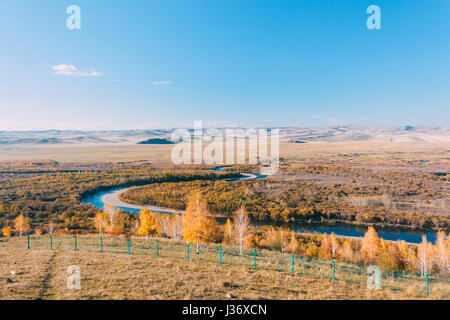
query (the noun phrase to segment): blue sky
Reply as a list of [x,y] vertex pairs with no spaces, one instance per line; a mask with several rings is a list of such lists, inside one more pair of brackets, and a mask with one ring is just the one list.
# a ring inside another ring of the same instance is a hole
[[[39,129],[130,129],[190,127],[193,120],[203,120],[209,126],[329,126],[350,124],[369,125],[450,125],[450,0],[395,1],[307,0],[136,0],[132,1],[116,0],[1,0],[0,8],[0,130]],[[81,8],[81,30],[66,29],[66,8],[73,3]],[[371,3],[381,7],[381,30],[370,30],[366,28],[367,8]]]

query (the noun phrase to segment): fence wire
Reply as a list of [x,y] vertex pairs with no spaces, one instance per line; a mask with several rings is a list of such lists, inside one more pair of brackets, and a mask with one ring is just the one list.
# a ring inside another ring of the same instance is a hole
[[[367,271],[367,266],[339,261],[335,261],[291,254],[262,249],[242,248],[242,252],[238,246],[195,243],[189,243],[167,239],[155,238],[148,239],[137,237],[127,239],[105,236],[101,237],[91,236],[69,236],[65,235],[47,236],[39,236],[33,235],[28,237],[7,239],[11,242],[15,242],[16,246],[33,250],[43,250],[80,251],[116,254],[147,255],[161,258],[182,259],[194,262],[209,262],[282,272],[286,272],[301,276],[315,277],[319,279],[326,279],[366,286],[369,275]],[[450,299],[450,277],[437,274],[430,274],[427,281],[425,277],[418,273],[401,270],[380,270],[378,276],[381,289],[388,289],[394,292],[407,292],[417,297],[425,296],[429,293],[444,299]]]

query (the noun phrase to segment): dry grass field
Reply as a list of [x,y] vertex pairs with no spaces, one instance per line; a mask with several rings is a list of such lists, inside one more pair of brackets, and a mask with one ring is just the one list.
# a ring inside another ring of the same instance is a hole
[[[325,142],[318,141],[303,144],[289,143],[280,143],[280,157],[292,163],[320,163],[327,164],[336,163],[375,168],[379,165],[388,170],[390,166],[400,167],[413,163],[416,170],[420,160],[426,160],[431,162],[420,167],[424,169],[431,166],[438,170],[448,169],[448,160],[450,153],[447,142],[417,143],[407,142],[371,141]],[[173,166],[171,159],[172,145],[107,144],[77,144],[75,145],[0,145],[0,161],[23,160],[53,160],[63,162],[128,162],[144,160],[158,166]]]
[[[385,288],[381,290],[368,290],[364,284],[353,284],[342,281],[332,281],[323,276],[315,277],[296,273],[293,277],[289,272],[282,272],[261,268],[253,269],[251,264],[247,266],[228,264],[219,264],[212,261],[164,257],[164,250],[161,257],[157,258],[153,255],[144,255],[134,249],[131,255],[126,255],[126,245],[121,254],[117,248],[113,251],[107,248],[103,254],[82,246],[76,253],[55,240],[54,250],[40,249],[26,250],[26,238],[0,241],[0,299],[189,299],[199,300],[204,299],[424,299],[442,299],[442,295],[432,295],[419,294],[414,290],[395,291]],[[67,268],[73,264],[81,268],[81,290],[67,289]],[[110,240],[105,240],[106,247]],[[10,271],[16,272],[13,276]]]

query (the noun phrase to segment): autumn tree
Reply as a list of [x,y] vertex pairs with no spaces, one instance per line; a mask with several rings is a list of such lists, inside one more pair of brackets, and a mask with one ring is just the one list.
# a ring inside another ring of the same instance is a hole
[[332,232],[330,238],[331,253],[332,259],[333,259],[337,258],[338,254],[340,251],[340,245],[338,240],[334,232]]
[[441,271],[444,275],[448,273],[450,267],[449,263],[450,255],[450,241],[446,235],[445,232],[441,231],[439,233],[438,231],[436,238],[437,238],[435,246],[435,249],[436,263]]
[[430,273],[433,265],[433,245],[427,241],[426,237],[424,234],[422,237],[422,241],[418,248],[417,259],[417,266],[423,277],[426,273]]
[[319,249],[317,245],[313,242],[309,242],[306,247],[305,255],[311,257],[317,257],[319,254]]
[[108,224],[108,217],[106,213],[104,212],[99,212],[95,215],[94,220],[94,224],[95,228],[98,232],[100,236],[101,237],[103,233],[106,229]]
[[260,242],[260,245],[265,248],[275,249],[276,250],[280,250],[281,248],[279,233],[273,226],[269,226],[263,233],[263,238]]
[[354,256],[352,248],[350,243],[349,240],[346,239],[343,243],[341,251],[341,254],[345,261],[348,262],[353,260]]
[[323,259],[331,259],[332,256],[331,251],[331,241],[329,235],[326,233],[324,233],[322,237],[321,246],[320,244],[319,253],[319,257]]
[[161,234],[161,236],[165,237],[169,237],[170,231],[171,219],[170,215],[166,214],[159,214],[157,217],[157,219],[158,229]]
[[365,234],[363,238],[361,247],[360,251],[361,255],[366,263],[373,263],[379,253],[380,245],[380,240],[375,230],[372,226],[370,226]]
[[25,231],[26,232],[30,231],[30,226],[29,221],[30,219],[23,216],[25,215],[21,214],[14,219],[14,230],[17,232],[19,232],[19,236],[22,237],[22,235]]
[[147,240],[148,240],[149,235],[156,235],[158,231],[157,220],[156,213],[150,211],[146,208],[145,208],[140,211],[139,215],[140,223],[140,227],[138,230],[138,234],[141,235],[145,235]]
[[119,210],[117,210],[115,206],[110,204],[106,204],[106,209],[104,212],[106,219],[106,227],[105,225],[106,230],[110,235],[112,241],[112,237],[115,236],[119,235],[125,231],[125,227],[127,223],[128,214],[127,216],[123,211]]
[[415,250],[403,240],[399,241],[396,242],[396,243],[401,253],[402,259],[404,260],[402,264],[404,265],[404,269],[412,271],[415,270],[416,258],[416,250]]
[[292,230],[290,240],[287,249],[292,253],[290,254],[295,254],[299,246],[299,244],[296,236],[294,232]]
[[183,215],[179,214],[173,214],[171,218],[169,231],[172,236],[172,238],[177,239],[183,238],[182,237],[183,217]]
[[233,225],[230,219],[228,218],[226,221],[226,222],[223,227],[223,229],[224,237],[223,242],[227,244],[232,244],[233,242],[234,235],[233,232]]
[[244,207],[242,206],[234,213],[233,220],[233,228],[235,231],[238,238],[240,249],[240,255],[242,255],[243,247],[243,243],[244,241],[249,235],[250,220]]
[[8,227],[4,227],[2,230],[3,236],[6,237],[11,237],[11,231],[12,231],[11,227],[7,226]]
[[56,229],[56,225],[52,222],[51,222],[47,224],[45,228],[46,232],[50,235],[53,235],[55,233]]
[[191,194],[189,197],[185,215],[183,221],[182,233],[184,238],[187,242],[197,242],[197,254],[199,251],[199,243],[202,242],[206,243],[219,241],[220,235],[220,229],[215,219],[211,217],[205,201],[201,193],[198,191]]
[[274,228],[273,226],[269,226],[262,234],[263,238],[260,242],[260,245],[265,248],[269,248],[275,250],[279,250],[283,252],[287,250],[292,250],[292,245],[296,246],[292,241],[292,233],[285,229],[281,228]]
[[110,204],[106,204],[104,213],[106,218],[107,218],[106,223],[106,227],[108,231],[111,236],[112,237],[114,233],[116,222],[117,211],[115,207],[116,206],[114,206]]
[[379,254],[377,260],[377,265],[385,269],[396,269],[401,270],[405,269],[407,264],[406,257],[404,257],[404,252],[401,247],[400,243],[391,243],[389,244],[385,243],[385,246],[381,245]]
[[283,252],[284,253],[287,248],[288,248],[290,235],[288,230],[283,229],[279,229],[281,230],[278,230],[280,241],[281,248],[281,252]]

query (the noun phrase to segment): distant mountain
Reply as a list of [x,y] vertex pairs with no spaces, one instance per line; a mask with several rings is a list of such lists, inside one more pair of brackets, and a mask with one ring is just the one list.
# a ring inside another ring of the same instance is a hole
[[[405,126],[375,127],[352,126],[318,127],[314,128],[294,127],[286,127],[280,128],[280,141],[299,144],[321,142],[374,141],[426,143],[431,142],[450,143],[450,127],[413,126],[407,125]],[[96,131],[46,130],[48,131],[0,131],[0,146],[7,148],[13,145],[49,145],[53,146],[60,145],[133,145],[138,144],[147,145],[167,145],[174,144],[170,138],[172,130],[136,130]],[[198,138],[193,136],[193,140]]]
[[56,144],[61,143],[61,140],[57,138],[52,138],[34,139],[31,138],[27,139],[20,139],[4,140],[0,140],[0,144],[37,144],[35,145],[44,144]]
[[154,138],[143,141],[136,143],[139,144],[155,144],[159,145],[164,144],[174,144],[173,142],[166,139]]

